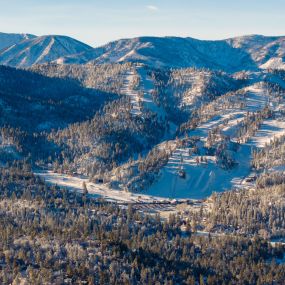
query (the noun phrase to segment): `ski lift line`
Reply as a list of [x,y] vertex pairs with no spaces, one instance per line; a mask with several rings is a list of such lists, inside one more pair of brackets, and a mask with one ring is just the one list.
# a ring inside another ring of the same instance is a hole
[[178,171],[175,172],[175,178],[171,193],[171,195],[170,195],[172,199],[175,198],[177,182],[178,177],[185,179],[186,177],[186,173],[184,169],[183,168],[182,164],[183,160],[182,154],[180,151],[180,160],[179,164]]

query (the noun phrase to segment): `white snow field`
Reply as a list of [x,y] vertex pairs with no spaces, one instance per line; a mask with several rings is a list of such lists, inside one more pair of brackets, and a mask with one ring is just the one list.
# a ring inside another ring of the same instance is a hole
[[71,190],[82,192],[83,190],[83,182],[85,182],[89,193],[95,197],[100,197],[104,198],[108,201],[123,202],[148,202],[159,201],[162,199],[159,197],[139,194],[135,194],[124,190],[114,190],[103,184],[98,184],[89,182],[88,178],[79,176],[71,176],[69,175],[56,173],[52,171],[39,171],[34,174],[44,179],[48,184],[55,185],[66,188],[66,189]]
[[[213,191],[218,192],[224,191],[236,186],[240,185],[243,180],[250,172],[250,161],[249,159],[251,150],[249,145],[243,145],[235,157],[238,164],[236,167],[230,170],[224,170],[217,166],[214,160],[209,156],[202,156],[207,159],[207,163],[197,163],[195,159],[196,156],[189,156],[187,147],[186,149],[178,148],[173,154],[168,163],[161,171],[161,175],[156,183],[155,183],[148,189],[147,193],[150,195],[156,195],[161,197],[180,198],[201,199],[210,196]],[[181,155],[183,159],[182,165],[186,175],[185,179],[178,176],[177,172],[180,166]]]
[[132,70],[131,70],[127,72],[124,79],[123,87],[121,91],[124,94],[130,97],[130,101],[132,105],[132,108],[131,113],[134,115],[140,115],[141,113],[141,108],[140,101],[139,92],[132,87],[132,82],[134,81],[135,77],[136,76],[134,71]]

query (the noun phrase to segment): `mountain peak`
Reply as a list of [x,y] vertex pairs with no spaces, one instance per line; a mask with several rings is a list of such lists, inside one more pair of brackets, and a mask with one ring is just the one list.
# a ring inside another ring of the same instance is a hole
[[32,65],[37,64],[54,61],[63,56],[68,56],[70,55],[83,53],[88,51],[93,50],[93,48],[83,43],[72,38],[67,36],[55,35],[46,35],[44,36],[40,36],[38,37],[25,39],[18,43],[14,45],[7,48],[0,53],[0,59],[2,64],[13,66],[23,67],[27,67]]

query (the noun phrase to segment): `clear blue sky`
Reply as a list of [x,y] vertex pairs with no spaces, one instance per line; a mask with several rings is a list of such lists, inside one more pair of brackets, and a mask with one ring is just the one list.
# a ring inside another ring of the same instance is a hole
[[62,34],[72,36],[93,46],[97,46],[115,39],[145,35],[162,36],[170,35],[175,36],[189,36],[202,39],[218,39],[247,34],[285,35],[285,0],[151,0],[147,1],[143,0],[0,0],[0,32],[31,33],[38,35],[53,34]]

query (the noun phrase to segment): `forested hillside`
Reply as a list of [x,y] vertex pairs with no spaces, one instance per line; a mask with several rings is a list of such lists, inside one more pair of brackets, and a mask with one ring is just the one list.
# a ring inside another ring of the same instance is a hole
[[285,98],[284,37],[249,36],[217,41],[202,41],[189,38],[165,38],[147,37],[119,40],[95,49],[71,38],[60,36],[47,36],[16,35],[4,38],[14,44],[0,50],[0,78],[0,284],[134,284],[249,285],[262,284],[283,285],[285,278],[284,262],[285,258]]

